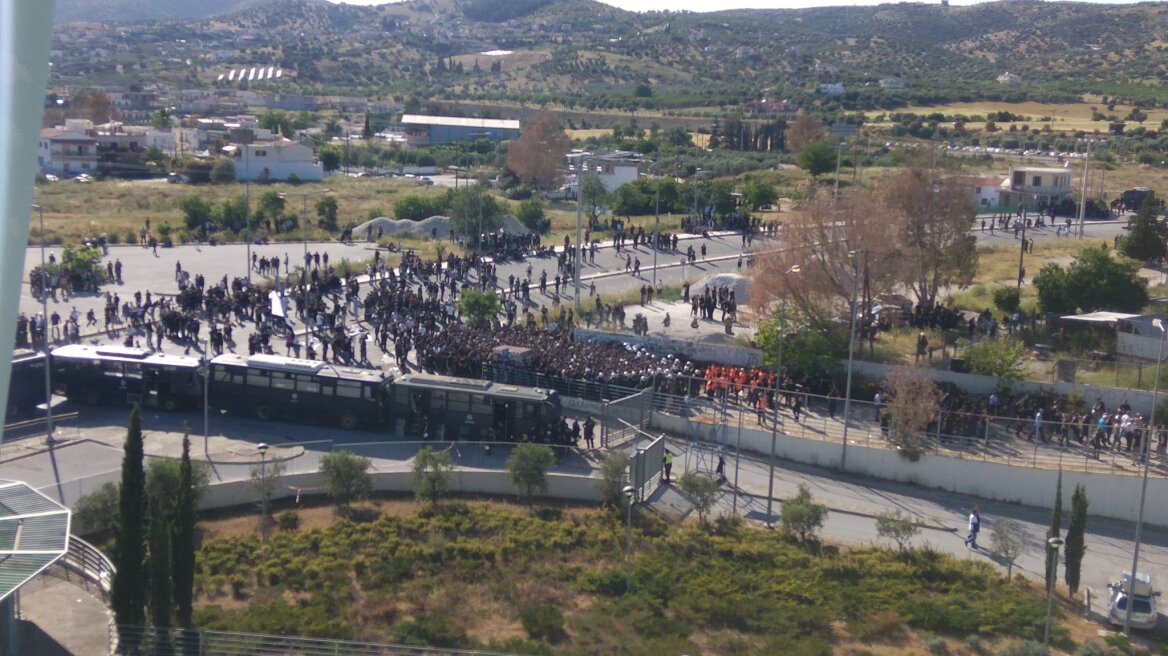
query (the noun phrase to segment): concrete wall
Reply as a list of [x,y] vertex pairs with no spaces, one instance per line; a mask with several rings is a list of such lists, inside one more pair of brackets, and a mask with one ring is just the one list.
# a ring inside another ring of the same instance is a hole
[[[457,470],[453,476],[452,492],[507,497],[517,494],[506,471],[479,470]],[[206,489],[200,501],[200,508],[204,510],[260,502],[261,498],[249,480],[213,484]],[[586,476],[549,472],[549,491],[542,497],[565,500],[599,502],[600,498],[593,479]],[[281,478],[280,485],[271,495],[270,499],[294,498],[297,488],[309,495],[321,494],[323,483],[320,473],[288,474]],[[401,472],[372,472],[373,488],[378,491],[412,493],[411,473]]]
[[[1051,506],[1059,471],[926,454],[916,462],[907,461],[891,449],[866,447],[852,444],[847,447],[847,472],[970,495],[977,498],[1042,507]],[[1122,520],[1135,521],[1140,493],[1141,477],[1063,470],[1064,503],[1079,482],[1086,487],[1091,506],[1091,514]],[[783,459],[838,470],[843,449],[841,443],[802,439],[779,434],[775,442],[776,454]],[[654,428],[717,443],[723,442],[719,426],[694,423],[672,415],[654,413],[652,423]],[[771,446],[771,432],[747,429],[742,431],[741,449],[769,458]],[[1145,521],[1161,526],[1168,526],[1168,504],[1153,503],[1145,507]],[[1148,483],[1148,499],[1161,499],[1168,495],[1168,478],[1150,477]],[[726,434],[732,444],[738,440],[735,428]]]

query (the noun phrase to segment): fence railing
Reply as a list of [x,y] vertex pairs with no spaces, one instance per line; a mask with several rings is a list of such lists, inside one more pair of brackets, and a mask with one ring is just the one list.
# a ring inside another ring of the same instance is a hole
[[115,568],[111,560],[97,548],[81,538],[70,534],[66,556],[55,563],[63,573],[66,580],[79,585],[85,590],[96,593],[105,600],[109,599]]
[[135,654],[139,656],[516,656],[499,652],[437,648],[288,636],[205,630],[193,630],[117,625],[111,625],[109,633],[109,650],[111,654]]
[[[942,410],[934,420],[913,439],[922,452],[1029,467],[1078,469],[1101,472],[1138,474],[1142,467],[1143,440],[1148,438],[1148,430],[1125,431],[1112,424],[1101,431],[1078,414],[1074,421],[1043,421],[1039,426],[1032,417],[1016,417]],[[846,425],[848,443],[872,447],[897,449],[875,402],[853,400],[847,405],[842,399],[784,390],[777,408],[756,405],[733,393],[670,394],[658,391],[654,399],[654,410],[687,418],[695,427],[700,424],[723,426],[720,436],[732,435],[737,428],[770,430],[776,419],[782,432],[793,437],[843,443]],[[1168,431],[1152,435],[1153,443],[1149,451],[1149,466],[1156,472],[1168,475]],[[794,404],[797,399],[800,408],[797,419]]]

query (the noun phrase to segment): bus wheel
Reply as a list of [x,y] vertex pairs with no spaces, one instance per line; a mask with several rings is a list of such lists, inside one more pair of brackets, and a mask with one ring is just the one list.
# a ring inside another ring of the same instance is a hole
[[85,404],[90,405],[98,405],[100,398],[96,391],[88,391],[84,396],[83,400]]
[[269,421],[272,417],[272,412],[270,406],[264,405],[258,405],[255,412],[257,418],[262,421]]
[[178,406],[177,402],[173,399],[167,399],[163,401],[162,406],[164,410],[168,412],[172,412],[176,410]]
[[351,430],[356,428],[358,423],[356,417],[351,413],[346,412],[341,414],[339,421],[340,427],[347,430]]

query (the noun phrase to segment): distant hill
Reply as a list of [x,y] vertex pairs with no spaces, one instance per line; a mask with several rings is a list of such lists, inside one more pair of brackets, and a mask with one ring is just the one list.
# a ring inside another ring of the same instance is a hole
[[[278,87],[285,92],[384,95],[453,101],[551,102],[571,109],[649,110],[703,106],[740,106],[765,98],[791,101],[791,107],[817,105],[828,111],[884,110],[965,100],[1065,102],[1098,95],[1168,104],[1168,2],[1123,5],[1017,0],[962,6],[905,2],[875,6],[693,12],[630,13],[592,0],[413,0],[377,6],[339,5],[317,0],[59,0],[58,18],[88,21],[84,24],[58,24],[52,83],[208,85],[231,66],[277,65],[288,73]],[[93,57],[93,52],[126,53],[125,57]]]
[[200,20],[270,3],[274,0],[200,0],[196,2],[189,0],[56,0],[54,20],[58,22],[80,21],[91,22],[129,22],[167,20]]

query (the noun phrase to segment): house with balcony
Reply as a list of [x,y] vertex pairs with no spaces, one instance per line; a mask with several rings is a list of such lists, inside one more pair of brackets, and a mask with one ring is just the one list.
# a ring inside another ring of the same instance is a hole
[[1049,205],[1058,203],[1073,194],[1070,170],[1063,168],[1015,167],[1001,184],[1000,194],[1003,205],[1027,208],[1033,210]]
[[93,124],[89,121],[78,119],[67,119],[64,125],[41,130],[40,139],[38,143],[38,166],[41,173],[72,177],[82,173],[95,174],[97,170],[98,156],[98,140],[90,133]]
[[583,165],[582,174],[595,173],[610,193],[626,183],[636,180],[639,174],[639,166],[641,162],[641,157],[638,153],[626,151],[614,151],[606,154],[596,155],[581,151],[572,151],[567,156],[569,164],[569,173],[573,174],[569,185],[571,192],[575,194],[575,180],[574,175],[577,167]]

